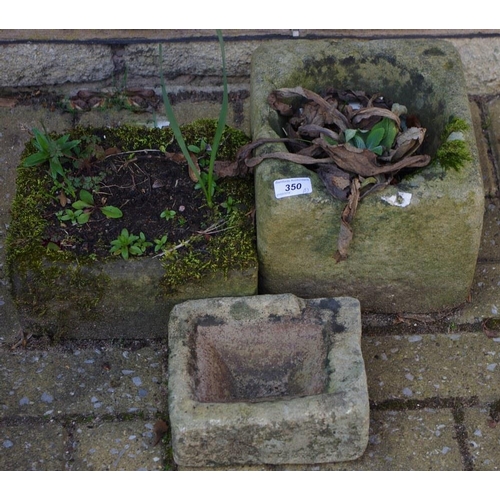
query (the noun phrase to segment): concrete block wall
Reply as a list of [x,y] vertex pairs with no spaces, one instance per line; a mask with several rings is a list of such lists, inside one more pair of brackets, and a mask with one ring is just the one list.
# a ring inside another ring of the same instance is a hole
[[[83,89],[150,87],[160,90],[158,49],[160,42],[164,48],[162,66],[167,84],[177,105],[183,104],[181,121],[187,122],[199,116],[217,117],[221,93],[221,62],[217,39],[214,30],[0,30],[0,96],[8,96],[33,89],[70,96]],[[500,30],[289,30],[223,30],[226,48],[227,67],[232,108],[231,123],[249,132],[247,111],[251,54],[259,45],[269,40],[283,39],[404,38],[441,38],[449,40],[459,51],[464,67],[469,95],[477,100],[491,98],[500,93]]]

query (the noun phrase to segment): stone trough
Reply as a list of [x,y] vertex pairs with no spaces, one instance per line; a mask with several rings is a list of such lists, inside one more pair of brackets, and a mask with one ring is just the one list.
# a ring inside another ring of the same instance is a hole
[[[369,94],[379,93],[407,107],[409,113],[417,115],[427,132],[422,152],[434,157],[441,143],[441,135],[450,118],[460,118],[470,126],[463,138],[472,156],[460,171],[444,171],[436,161],[416,174],[362,200],[353,222],[354,236],[347,259],[338,263],[334,259],[344,203],[333,198],[315,173],[304,166],[280,160],[268,159],[256,167],[255,178],[260,288],[262,293],[292,293],[304,298],[342,296],[358,297],[364,310],[385,313],[409,312],[426,313],[456,307],[467,299],[472,282],[479,248],[484,208],[484,195],[477,150],[460,57],[451,44],[437,40],[316,41],[294,40],[261,45],[253,54],[251,78],[251,115],[253,140],[284,136],[279,115],[266,103],[269,93],[278,88],[301,86],[316,92],[332,87],[341,90],[362,90]],[[275,181],[310,179],[311,189],[295,196],[277,197]],[[258,153],[287,151],[281,143],[261,147]],[[405,206],[398,206],[386,200],[397,199],[398,192],[411,201]]]
[[303,300],[289,294],[188,301],[174,307],[169,321],[169,408],[174,458],[179,465],[194,467],[235,464],[302,464],[353,460],[362,455],[368,442],[369,408],[365,369],[360,347],[361,329],[359,301],[349,298]]

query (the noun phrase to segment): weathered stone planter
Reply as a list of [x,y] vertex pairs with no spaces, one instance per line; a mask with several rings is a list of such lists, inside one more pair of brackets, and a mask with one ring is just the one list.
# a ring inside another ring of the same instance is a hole
[[[267,96],[276,88],[301,86],[317,92],[328,87],[379,92],[396,102],[406,105],[410,113],[417,114],[427,131],[424,152],[434,157],[440,142],[440,136],[450,117],[459,117],[471,126],[464,139],[473,158],[461,171],[445,171],[435,162],[427,168],[378,194],[366,197],[360,204],[353,223],[354,235],[347,260],[338,263],[334,260],[343,204],[331,197],[317,175],[303,166],[278,160],[266,160],[256,168],[257,237],[262,293],[292,293],[305,298],[346,295],[358,298],[364,310],[380,312],[431,312],[456,306],[466,300],[473,278],[481,234],[484,198],[477,151],[460,59],[452,45],[441,41],[295,41],[264,44],[254,53],[252,63],[252,97],[251,112],[253,139],[282,136],[278,114],[267,105]],[[273,183],[276,179],[310,178],[312,193],[276,199]],[[382,199],[399,192],[411,193],[411,203],[405,207],[392,206]],[[284,145],[271,145],[260,151],[285,151]]]
[[169,321],[169,410],[174,458],[179,465],[196,467],[227,464],[269,464],[316,463],[353,460],[362,455],[368,442],[369,410],[365,369],[360,347],[361,331],[359,301],[349,298],[303,300],[290,294],[188,301],[174,307]]
[[209,297],[251,295],[257,293],[257,265],[253,264],[244,269],[232,269],[227,274],[223,272],[211,273],[198,280],[188,281],[168,294],[161,284],[165,272],[159,260],[146,257],[127,261],[120,260],[82,265],[45,261],[43,265],[26,273],[14,272],[12,276],[13,291],[18,308],[20,322],[26,334],[45,335],[56,338],[104,339],[109,338],[149,339],[165,337],[170,311],[174,305],[185,300]]
[[[7,249],[8,270],[21,324],[25,334],[46,335],[55,338],[157,338],[165,336],[170,311],[175,304],[188,299],[227,296],[247,296],[257,293],[258,283],[257,261],[253,223],[242,212],[232,212],[231,226],[222,233],[212,237],[199,251],[173,252],[175,256],[162,262],[160,256],[131,257],[127,260],[108,254],[104,256],[77,254],[70,247],[61,248],[44,240],[46,226],[58,223],[53,216],[48,221],[41,216],[51,199],[47,191],[47,167],[43,165],[18,170],[17,189],[12,211],[12,221],[9,229]],[[253,207],[253,192],[248,190],[248,180],[235,181],[244,193],[240,199]]]

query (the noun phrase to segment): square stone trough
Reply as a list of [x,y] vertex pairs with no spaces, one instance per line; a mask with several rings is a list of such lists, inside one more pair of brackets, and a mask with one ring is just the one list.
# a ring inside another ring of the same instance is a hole
[[181,466],[198,467],[237,464],[308,464],[354,460],[362,455],[368,443],[369,407],[365,368],[360,346],[361,326],[359,301],[351,298],[324,298],[304,300],[289,294],[195,300],[176,305],[172,311],[169,323],[169,409],[174,459]]
[[[369,94],[379,93],[391,100],[406,106],[409,114],[417,115],[427,132],[421,152],[434,158],[442,140],[441,136],[450,118],[460,118],[470,126],[463,136],[472,158],[460,171],[444,171],[437,161],[383,191],[368,196],[361,201],[352,224],[354,235],[346,260],[338,262],[334,259],[344,203],[332,198],[315,172],[301,165],[277,159],[267,159],[255,168],[257,239],[261,293],[292,293],[303,298],[342,296],[358,297],[364,311],[387,313],[428,313],[456,307],[466,301],[473,279],[480,243],[484,206],[484,193],[476,143],[460,57],[452,45],[441,40],[383,40],[367,41],[345,40],[291,40],[263,44],[253,53],[251,76],[251,115],[253,139],[283,137],[281,117],[267,103],[268,96],[274,89],[301,86],[318,93],[331,87],[341,90],[361,90]],[[274,187],[275,180],[311,179],[311,189],[308,193],[287,197],[278,197]],[[396,197],[400,192],[411,199],[406,207],[392,205],[382,198]],[[260,147],[258,153],[285,152],[285,145],[276,143]]]

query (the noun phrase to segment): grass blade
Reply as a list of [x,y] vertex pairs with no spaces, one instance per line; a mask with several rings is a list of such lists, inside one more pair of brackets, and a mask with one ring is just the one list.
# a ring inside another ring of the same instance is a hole
[[212,149],[210,157],[207,192],[209,193],[210,197],[209,206],[211,203],[211,193],[213,192],[212,185],[214,181],[213,176],[213,171],[216,157],[221,139],[225,128],[228,109],[228,96],[227,75],[225,53],[225,48],[221,30],[216,30],[219,42],[221,52],[222,62],[223,90],[223,99],[217,127],[212,146]]
[[162,44],[159,45],[160,69],[160,75],[162,91],[162,95],[167,117],[170,123],[170,126],[177,142],[191,170],[195,175],[208,202],[208,197],[207,188],[204,181],[190,156],[188,148],[185,142],[179,125],[175,116],[173,108],[168,97],[162,69]]

